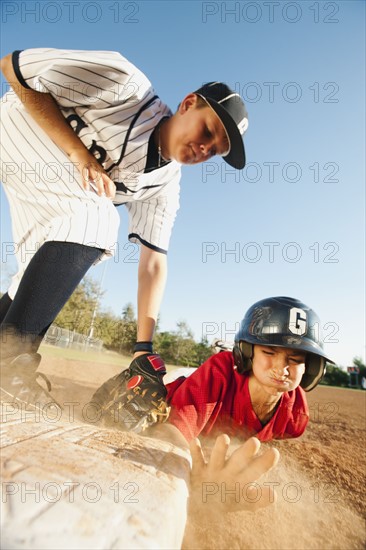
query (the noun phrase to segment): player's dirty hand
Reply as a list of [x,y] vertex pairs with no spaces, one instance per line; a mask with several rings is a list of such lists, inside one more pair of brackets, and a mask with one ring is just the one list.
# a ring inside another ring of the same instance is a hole
[[105,382],[94,394],[91,401],[97,404],[101,411],[101,424],[107,427],[139,433],[156,423],[165,422],[169,415],[169,408],[165,400],[167,392],[162,380],[166,372],[164,362],[158,354],[145,354],[137,357],[132,361],[129,368]]
[[191,478],[192,497],[196,506],[204,507],[224,511],[255,510],[266,506],[277,500],[272,485],[259,485],[258,479],[276,465],[279,459],[279,451],[274,448],[267,449],[264,453],[259,454],[260,446],[260,441],[256,437],[251,438],[238,448],[227,458],[228,451],[230,444],[230,439],[226,434],[222,434],[216,440],[209,460],[207,463],[200,443],[198,439],[191,441],[190,448],[193,463]]

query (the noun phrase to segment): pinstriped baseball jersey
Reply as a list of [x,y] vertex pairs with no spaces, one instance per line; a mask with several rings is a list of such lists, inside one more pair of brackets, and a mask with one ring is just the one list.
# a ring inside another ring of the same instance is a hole
[[[145,174],[149,140],[152,132],[162,118],[172,114],[168,107],[155,94],[151,84],[144,74],[117,52],[60,50],[56,49],[37,48],[12,53],[13,67],[18,80],[24,87],[51,94],[56,101],[63,115],[81,140],[115,182],[117,189],[114,205],[125,204],[129,219],[129,239],[146,245],[163,253],[167,251],[171,232],[179,205],[180,165],[174,161]],[[65,154],[34,121],[15,94],[10,90],[2,99],[1,177],[9,202],[12,218],[14,238],[18,245],[17,257],[20,269],[13,282],[10,293],[14,295],[21,276],[32,255],[45,241],[54,240],[74,242],[105,249],[107,255],[112,254],[116,244],[119,218],[111,201],[82,188],[80,173]]]

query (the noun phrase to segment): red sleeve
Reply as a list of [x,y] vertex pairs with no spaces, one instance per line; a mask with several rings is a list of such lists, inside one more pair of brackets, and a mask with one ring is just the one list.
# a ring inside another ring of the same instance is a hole
[[187,378],[180,378],[171,384],[167,384],[168,394],[168,400],[172,408],[169,421],[179,429],[188,441],[199,435],[203,429],[213,425],[217,418],[222,407],[224,398],[227,398],[227,392],[234,389],[235,384],[232,383],[234,379],[233,358],[231,352],[222,352],[211,357]]

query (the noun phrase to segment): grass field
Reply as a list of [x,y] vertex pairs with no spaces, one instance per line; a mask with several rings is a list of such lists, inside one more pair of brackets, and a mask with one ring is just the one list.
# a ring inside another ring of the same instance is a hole
[[121,355],[112,351],[104,351],[100,352],[92,351],[85,351],[68,348],[62,348],[47,344],[43,344],[40,348],[40,353],[45,359],[60,358],[72,361],[90,362],[91,361],[97,363],[127,367],[131,361],[130,357]]
[[[105,365],[111,365],[121,367],[121,370],[128,367],[133,357],[120,354],[116,352],[104,350],[100,352],[94,350],[88,351],[78,350],[71,348],[63,348],[47,344],[42,344],[40,348],[40,352],[43,358],[49,362],[51,360],[55,358],[58,359],[62,359],[70,361],[99,363]],[[173,370],[178,367],[174,365],[166,364],[167,371]]]

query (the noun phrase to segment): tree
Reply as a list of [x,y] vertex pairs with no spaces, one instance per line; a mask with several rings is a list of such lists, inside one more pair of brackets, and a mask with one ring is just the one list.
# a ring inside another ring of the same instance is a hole
[[128,354],[132,354],[133,350],[137,337],[137,323],[134,308],[132,303],[127,303],[124,307],[122,311],[122,317],[118,324],[117,337],[119,341],[114,343],[118,346],[116,348],[119,352],[123,352]]
[[88,334],[93,321],[96,321],[93,318],[94,311],[97,311],[100,297],[102,294],[98,283],[87,277],[85,277],[75,290],[56,318],[55,323],[57,326],[86,335]]
[[195,342],[192,332],[186,321],[177,321],[177,330],[173,332],[159,332],[155,334],[154,343],[155,350],[162,356],[165,362],[192,367],[197,367],[205,361],[212,353],[212,349],[208,346],[207,341],[202,340],[200,343]]
[[349,374],[337,366],[328,364],[326,368],[326,373],[321,383],[325,385],[335,386],[348,387],[349,385]]
[[119,340],[118,335],[119,331],[120,319],[115,316],[109,312],[99,312],[96,317],[94,325],[94,337],[102,340],[106,348],[116,350],[118,351],[119,345]]
[[366,389],[366,366],[361,357],[355,357],[353,360],[353,365],[359,368],[359,373],[358,377],[359,383],[363,389]]
[[136,320],[133,304],[131,303],[127,303],[123,309],[122,312],[122,318],[124,322],[135,322]]
[[181,320],[176,323],[177,327],[177,329],[176,333],[179,339],[193,339],[193,333],[186,321],[182,320]]
[[169,332],[159,332],[155,334],[154,341],[154,348],[163,358],[166,363],[175,363],[176,335]]
[[212,347],[209,345],[207,337],[204,337],[200,342],[196,344],[195,351],[195,361],[199,367],[199,365],[200,365],[210,357],[213,353]]
[[353,365],[357,367],[358,367],[360,376],[362,376],[366,377],[366,366],[361,357],[355,357],[353,360]]
[[177,329],[175,332],[176,337],[175,340],[175,346],[174,355],[176,364],[187,366],[190,366],[194,357],[194,352],[195,342],[193,338],[193,333],[188,325],[185,321],[181,320],[177,322]]

